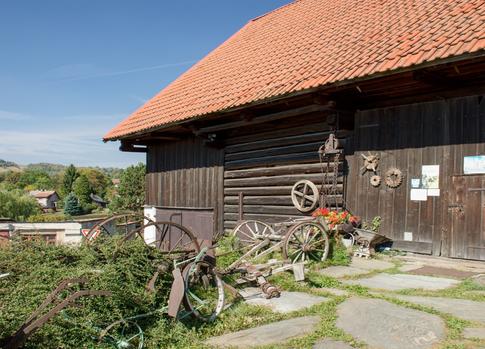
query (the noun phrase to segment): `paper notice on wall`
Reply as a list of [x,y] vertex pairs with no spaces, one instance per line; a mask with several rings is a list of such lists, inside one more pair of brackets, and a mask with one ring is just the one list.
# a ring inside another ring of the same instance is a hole
[[428,196],[432,196],[436,197],[440,196],[440,189],[427,189],[427,194]]
[[413,233],[411,232],[404,232],[404,235],[403,240],[406,241],[413,241]]
[[420,188],[421,183],[421,179],[419,178],[412,178],[411,181],[411,187],[414,188]]
[[427,199],[427,189],[411,189],[410,194],[410,200],[413,201],[426,201]]
[[439,165],[423,165],[422,168],[422,175],[421,180],[422,188],[432,189],[436,189],[439,188]]

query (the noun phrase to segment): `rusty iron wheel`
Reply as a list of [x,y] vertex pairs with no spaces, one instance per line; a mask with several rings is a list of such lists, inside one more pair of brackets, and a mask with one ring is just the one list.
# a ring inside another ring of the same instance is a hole
[[301,212],[309,212],[313,210],[317,206],[319,199],[319,191],[316,185],[312,182],[308,180],[300,180],[294,184],[291,190],[291,198],[294,206]]
[[[162,253],[167,255],[169,259],[176,260],[191,254],[196,254],[200,252],[200,245],[194,234],[186,227],[177,223],[166,221],[168,222],[150,222],[144,225],[127,236],[124,240],[129,240],[134,238],[141,237],[147,246],[156,248]],[[147,241],[147,238],[144,233],[149,227],[154,227],[155,233],[154,239],[151,241]]]
[[127,320],[120,320],[111,324],[102,331],[99,337],[99,341],[102,342],[103,341],[110,344],[113,348],[118,349],[142,349],[144,346],[144,333],[140,326],[136,322]]
[[216,272],[213,265],[204,260],[187,264],[182,273],[184,281],[185,292],[183,302],[185,309],[194,317],[205,322],[211,322],[215,320],[219,314],[223,311],[225,298],[223,282],[221,278]]
[[329,239],[327,231],[322,224],[314,222],[302,222],[292,227],[286,235],[283,244],[283,255],[284,259],[292,263],[299,263],[313,261],[323,261],[327,258],[329,251]]
[[132,213],[125,214],[118,214],[107,218],[92,227],[88,232],[83,238],[84,243],[90,244],[96,240],[100,235],[114,236],[115,235],[122,235],[127,236],[133,231],[139,228],[147,218],[140,214]]

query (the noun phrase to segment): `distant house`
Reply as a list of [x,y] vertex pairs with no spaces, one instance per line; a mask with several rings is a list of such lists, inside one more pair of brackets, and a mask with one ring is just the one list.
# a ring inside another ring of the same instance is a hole
[[54,191],[30,191],[29,194],[34,197],[42,208],[43,209],[56,209],[59,198],[58,194]]
[[107,202],[97,195],[91,193],[90,196],[91,199],[93,203],[97,205],[98,207],[105,208],[107,206]]
[[118,188],[120,184],[120,179],[116,178],[115,178],[113,180],[112,178],[112,183],[116,189],[117,188]]

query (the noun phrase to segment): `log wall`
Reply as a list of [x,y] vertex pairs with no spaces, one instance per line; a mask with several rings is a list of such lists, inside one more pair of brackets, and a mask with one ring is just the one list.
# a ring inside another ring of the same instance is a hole
[[[319,188],[322,183],[322,174],[317,151],[329,134],[329,126],[323,121],[324,117],[320,115],[301,116],[296,119],[286,120],[282,123],[271,125],[262,125],[257,129],[238,130],[237,134],[229,135],[226,140],[224,167],[224,228],[229,229],[234,227],[239,217],[239,194],[243,193],[243,219],[258,219],[269,223],[278,222],[304,215],[293,207],[290,194],[293,184],[302,179],[307,179],[316,183]],[[343,183],[342,162],[338,176],[338,201],[342,203]]]

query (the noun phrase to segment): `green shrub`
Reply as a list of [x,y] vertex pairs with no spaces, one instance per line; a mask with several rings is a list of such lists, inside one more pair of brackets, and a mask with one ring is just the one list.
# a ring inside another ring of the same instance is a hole
[[[37,242],[14,242],[4,249],[0,249],[0,273],[7,272],[11,275],[0,280],[0,338],[11,335],[41,303],[46,296],[57,286],[62,279],[69,277],[86,277],[89,281],[85,288],[100,290],[108,290],[112,292],[112,297],[83,297],[78,300],[79,307],[66,308],[64,312],[56,316],[31,336],[27,342],[25,348],[103,348],[108,346],[98,342],[99,329],[122,318],[148,312],[166,306],[171,283],[171,273],[163,274],[154,294],[145,291],[146,284],[156,269],[156,265],[164,259],[156,249],[148,249],[141,240],[133,240],[124,244],[122,248],[118,248],[119,240],[112,238],[103,241],[99,240],[93,247],[82,246],[78,248],[65,246],[52,246]],[[159,313],[139,322],[149,334],[165,316]]]
[[38,214],[36,215],[30,216],[27,221],[29,222],[36,223],[45,223],[64,222],[70,220],[71,218],[70,216],[63,214]]
[[22,221],[26,220],[30,216],[37,214],[41,212],[40,208],[36,200],[21,190],[16,190],[10,191],[4,190],[0,190],[0,217],[10,218],[18,221]]

